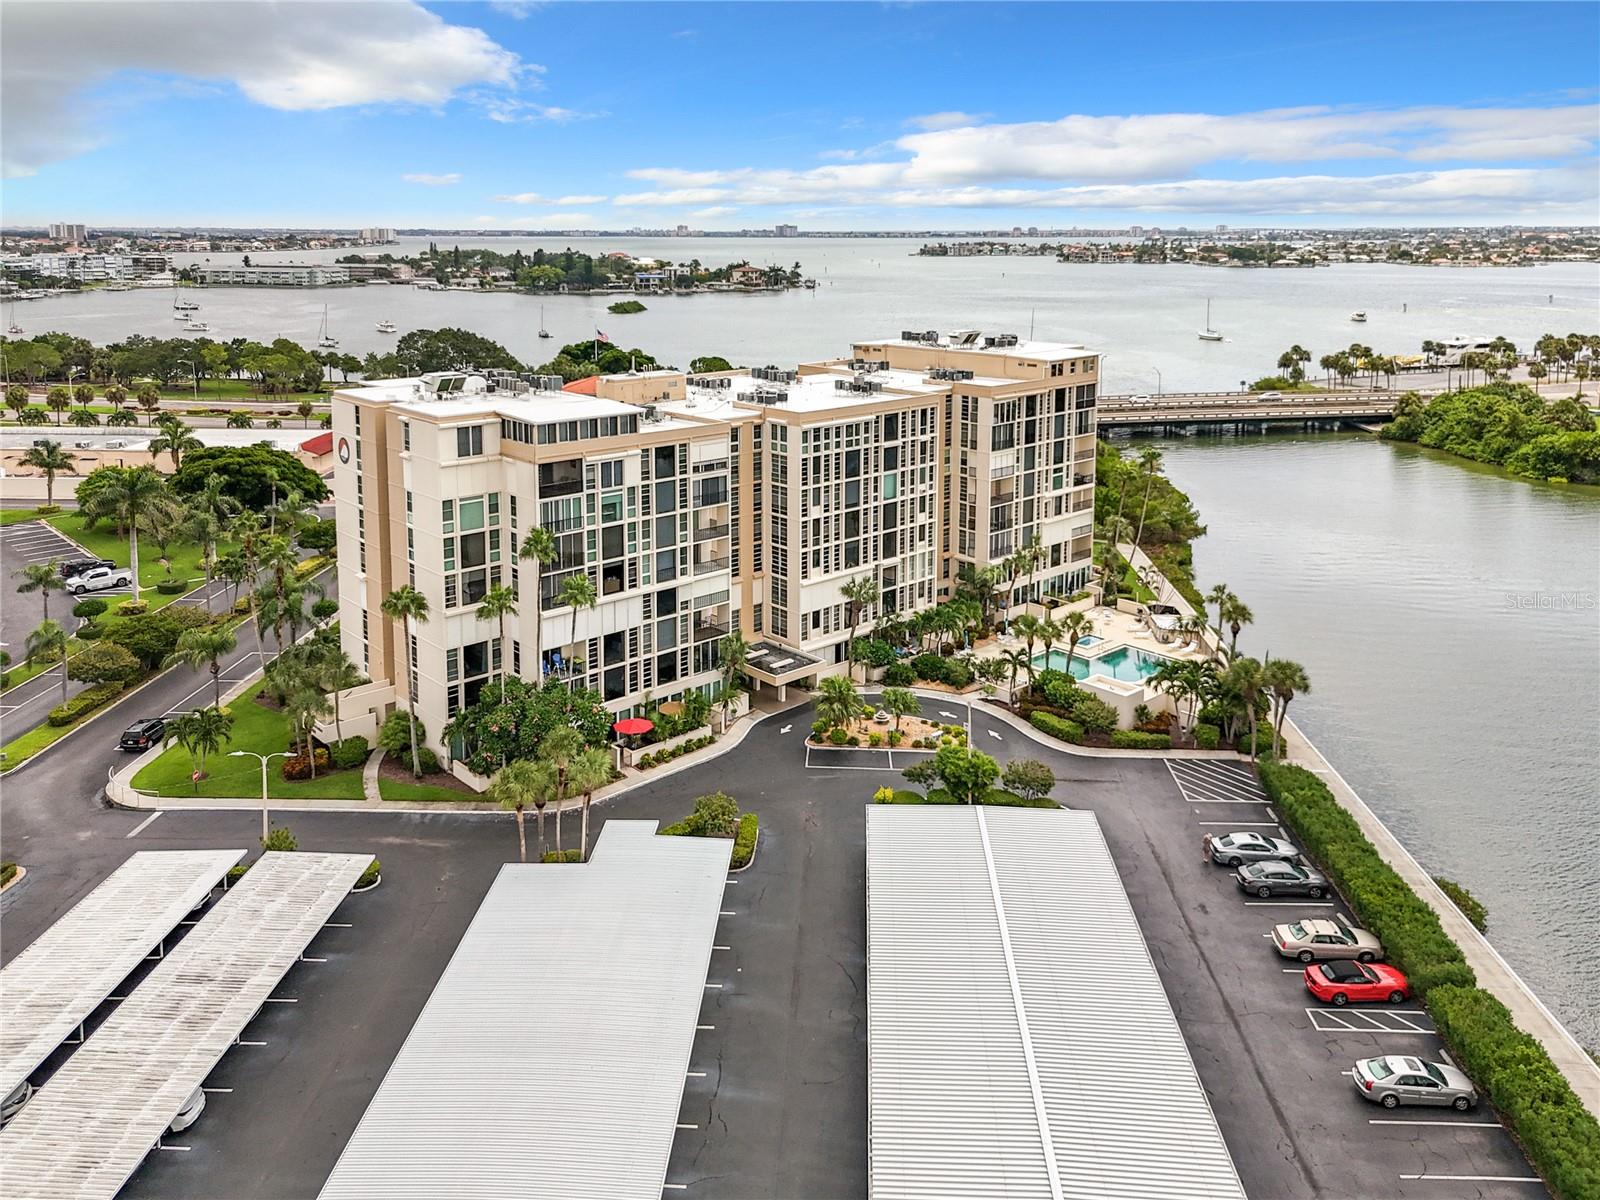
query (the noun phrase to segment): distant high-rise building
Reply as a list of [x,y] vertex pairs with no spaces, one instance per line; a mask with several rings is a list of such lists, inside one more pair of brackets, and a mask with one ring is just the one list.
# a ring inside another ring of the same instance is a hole
[[1131,225],[1128,230],[1131,237],[1138,238],[1143,236],[1145,231],[1143,227],[1139,225]]
[[359,230],[359,240],[364,243],[377,244],[393,243],[396,239],[395,232],[392,228],[370,227]]
[[1214,231],[1219,234],[1223,234],[1227,232],[1228,226],[1224,224],[1217,224]]
[[1029,237],[1039,237],[1039,230],[1037,226],[1030,226],[1027,231]]
[[779,237],[794,237],[798,235],[798,227],[791,224],[779,224],[775,226],[775,235]]
[[690,231],[688,226],[684,224],[679,224],[676,228],[676,236],[683,237],[689,235]]
[[75,223],[50,223],[49,228],[49,237],[53,241],[76,244],[84,244],[87,240],[86,225]]

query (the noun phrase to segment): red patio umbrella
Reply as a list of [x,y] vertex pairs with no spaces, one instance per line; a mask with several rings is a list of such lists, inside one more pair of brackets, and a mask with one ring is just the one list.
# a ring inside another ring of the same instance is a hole
[[653,722],[644,718],[629,718],[614,723],[612,727],[617,734],[623,736],[638,736],[650,732],[654,727]]

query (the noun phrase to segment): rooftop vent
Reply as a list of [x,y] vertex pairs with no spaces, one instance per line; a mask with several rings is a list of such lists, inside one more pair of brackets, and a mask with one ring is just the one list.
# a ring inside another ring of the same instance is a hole
[[970,380],[974,378],[974,372],[970,370],[951,368],[936,367],[930,370],[929,377],[934,380],[957,381]]
[[764,367],[752,368],[751,375],[754,379],[773,383],[786,384],[795,382],[797,375],[795,371],[782,369],[776,366],[769,365]]

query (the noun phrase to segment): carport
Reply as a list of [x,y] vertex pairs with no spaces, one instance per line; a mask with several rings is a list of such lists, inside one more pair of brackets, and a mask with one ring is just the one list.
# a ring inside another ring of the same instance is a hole
[[195,1091],[211,1073],[372,860],[370,854],[270,853],[265,853],[182,942],[178,944],[16,1117],[3,1135],[7,1193],[45,1200],[112,1200]]
[[756,684],[757,692],[763,683],[776,689],[780,703],[786,699],[787,685],[808,678],[815,679],[822,661],[787,646],[764,640],[753,643],[747,650],[744,671]]
[[245,856],[245,850],[136,852],[0,972],[0,1096],[8,1096],[76,1032],[77,1041],[83,1039],[83,1024],[144,959],[164,952],[166,937],[211,893],[231,867]]

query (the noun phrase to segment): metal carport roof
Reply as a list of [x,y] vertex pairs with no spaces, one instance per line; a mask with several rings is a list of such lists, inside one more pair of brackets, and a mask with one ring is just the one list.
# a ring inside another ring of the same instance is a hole
[[144,851],[136,852],[0,971],[0,1097],[8,1096],[60,1046],[214,889],[226,873],[247,853],[243,849],[211,851]]
[[660,1200],[674,1138],[732,849],[730,840],[656,836],[655,822],[610,820],[586,864],[504,865],[321,1192],[322,1200],[549,1197]]
[[196,1087],[200,1086],[370,863],[370,854],[265,853],[45,1085],[0,1136],[6,1194],[42,1200],[111,1200],[131,1176]]
[[869,1189],[874,1200],[985,1195],[1070,1200],[1156,1200],[1169,1197],[1242,1200],[1244,1192],[1096,819],[1086,811],[872,805],[867,808],[869,1127]]

